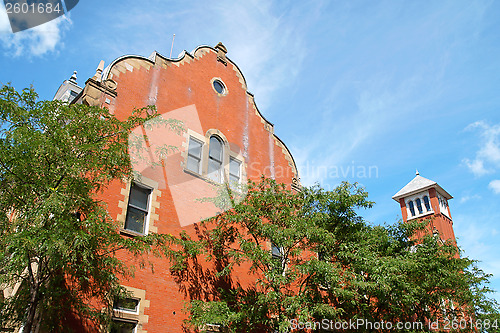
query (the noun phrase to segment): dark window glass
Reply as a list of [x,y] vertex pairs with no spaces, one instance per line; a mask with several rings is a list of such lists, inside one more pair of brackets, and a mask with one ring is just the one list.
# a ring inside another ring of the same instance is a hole
[[187,165],[187,169],[193,171],[197,173],[200,173],[201,160],[202,152],[202,143],[194,139],[190,139],[188,151]]
[[129,298],[116,298],[113,304],[113,308],[116,310],[124,310],[129,311],[136,312],[138,308],[140,300],[139,299]]
[[326,261],[328,260],[328,256],[325,252],[321,251],[319,251],[318,254],[318,260],[321,261]]
[[275,259],[281,259],[283,257],[282,248],[281,248],[277,246],[273,243],[272,244],[272,257]]
[[140,233],[144,233],[144,229],[148,211],[149,201],[149,197],[152,190],[141,187],[134,183],[133,183],[131,187],[125,225],[125,229],[131,230]]
[[424,199],[424,204],[426,208],[427,211],[431,211],[430,203],[429,200],[428,196],[424,196],[423,201]]
[[216,182],[221,182],[222,178],[222,163],[223,151],[222,140],[215,136],[210,137],[209,148],[208,171],[208,178]]
[[110,328],[110,332],[113,333],[134,333],[136,328],[137,324],[136,322],[120,320],[118,319],[113,319]]
[[417,208],[419,212],[419,214],[422,214],[423,212],[423,210],[420,198],[417,198],[416,201]]
[[408,206],[410,210],[412,216],[415,216],[415,211],[413,201],[409,201],[408,204]]
[[213,86],[217,93],[222,94],[225,92],[225,88],[222,82],[218,80],[214,80],[213,82]]
[[282,272],[285,268],[285,262],[286,258],[285,257],[284,248],[276,245],[277,244],[271,243],[271,252],[273,261],[272,264],[271,268],[274,270],[279,270],[277,271]]
[[150,190],[136,185],[137,184],[133,184],[131,188],[131,190],[129,200],[129,206],[130,206],[143,210],[147,210],[148,206],[148,200],[150,192]]

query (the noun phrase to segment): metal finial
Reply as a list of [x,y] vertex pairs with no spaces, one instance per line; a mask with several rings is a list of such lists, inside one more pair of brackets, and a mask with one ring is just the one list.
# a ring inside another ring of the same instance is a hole
[[72,76],[70,77],[70,81],[75,82],[76,84],[77,76],[77,71],[74,71]]
[[419,173],[419,172],[416,168],[416,174],[418,177]]

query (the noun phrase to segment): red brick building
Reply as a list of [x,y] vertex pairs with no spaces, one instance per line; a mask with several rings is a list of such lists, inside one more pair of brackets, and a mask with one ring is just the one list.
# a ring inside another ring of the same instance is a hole
[[[244,184],[247,179],[258,180],[262,174],[292,186],[298,185],[298,174],[293,158],[284,144],[274,133],[274,127],[259,112],[241,71],[226,55],[227,49],[220,42],[216,47],[201,46],[191,53],[185,52],[177,59],[169,59],[155,52],[150,57],[126,56],[118,58],[106,67],[101,61],[94,77],[87,81],[82,93],[77,96],[77,102],[109,108],[118,118],[125,119],[137,108],[153,104],[163,119],[174,119],[183,123],[184,131],[178,133],[161,126],[146,126],[136,129],[136,137],[149,148],[133,157],[137,174],[133,182],[114,182],[100,198],[108,205],[109,213],[122,224],[121,232],[126,238],[155,232],[178,235],[182,230],[194,236],[196,223],[217,213],[218,209],[212,204],[198,200],[215,196],[215,186],[224,182]],[[115,320],[122,328],[115,332],[183,332],[182,325],[186,315],[182,310],[187,297],[170,273],[170,262],[164,258],[150,258],[154,266],[154,274],[149,268],[137,270],[133,279],[122,281],[134,296],[126,302],[116,304]],[[452,197],[435,182],[422,177],[417,173],[416,177],[392,198],[400,203],[404,222],[412,219],[434,217],[429,230],[439,234],[442,239],[455,239],[448,202]],[[156,154],[158,148],[165,144],[175,147],[164,154]],[[242,273],[238,282],[242,284],[253,283],[250,276]],[[58,94],[71,97],[76,94],[59,89]],[[67,84],[65,89],[70,89],[73,85]],[[133,259],[122,257],[128,262]]]
[[[285,145],[274,133],[274,126],[262,116],[239,68],[226,56],[227,50],[220,42],[216,47],[200,46],[192,53],[184,52],[178,59],[169,59],[155,52],[150,57],[124,56],[115,60],[105,68],[101,62],[94,77],[87,81],[77,102],[109,108],[117,117],[124,119],[136,108],[153,105],[164,119],[174,119],[182,122],[185,130],[179,133],[160,126],[137,128],[136,133],[139,140],[145,135],[148,149],[132,159],[138,160],[135,169],[138,174],[132,182],[114,182],[100,198],[107,203],[110,214],[122,223],[121,233],[126,237],[158,232],[163,233],[178,234],[183,230],[193,235],[195,223],[218,212],[213,204],[196,200],[214,196],[216,185],[225,182],[244,184],[247,179],[257,180],[262,174],[290,185],[296,184],[298,177],[294,160]],[[122,282],[132,292],[133,298],[116,306],[115,315],[122,328],[119,332],[182,332],[182,324],[186,316],[182,311],[185,297],[169,272],[170,265],[167,259],[150,258],[154,266],[154,274],[149,268],[136,270],[134,279]],[[154,154],[164,143],[176,148],[163,155]],[[241,275],[241,283],[248,283],[249,276]]]

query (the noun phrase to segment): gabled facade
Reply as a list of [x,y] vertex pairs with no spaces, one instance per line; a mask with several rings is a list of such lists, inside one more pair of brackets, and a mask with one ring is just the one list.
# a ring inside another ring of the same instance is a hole
[[[184,52],[178,59],[169,59],[155,52],[150,57],[124,56],[115,60],[105,68],[103,61],[99,64],[95,76],[89,79],[74,102],[107,108],[120,119],[130,116],[134,109],[154,105],[163,119],[171,119],[181,122],[184,130],[178,133],[166,128],[144,126],[135,130],[136,138],[143,138],[148,149],[139,156],[130,156],[137,161],[134,167],[137,174],[132,182],[114,182],[100,198],[105,202],[111,215],[121,222],[121,234],[125,237],[154,233],[178,234],[183,231],[194,236],[197,223],[203,219],[217,214],[218,210],[212,203],[202,202],[201,199],[215,196],[218,184],[228,182],[234,185],[246,183],[247,179],[258,180],[262,174],[294,187],[299,185],[297,171],[293,158],[285,145],[274,133],[274,126],[261,115],[255,103],[253,94],[248,91],[245,79],[238,67],[226,56],[227,50],[220,42],[216,47],[200,46],[192,53]],[[136,270],[134,279],[121,281],[132,292],[133,298],[116,304],[114,312],[117,332],[183,332],[182,324],[186,316],[182,311],[185,301],[201,287],[193,286],[192,290],[181,290],[169,270],[170,264],[166,258],[148,258],[154,266],[154,274],[149,268]],[[174,147],[164,155],[156,155],[157,149],[165,144]],[[243,285],[253,283],[252,278],[243,273],[237,281]],[[130,258],[123,254],[121,258],[128,262]]]

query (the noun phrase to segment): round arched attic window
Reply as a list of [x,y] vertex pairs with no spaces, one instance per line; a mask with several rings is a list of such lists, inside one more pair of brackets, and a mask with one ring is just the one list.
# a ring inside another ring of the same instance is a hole
[[220,95],[226,95],[227,93],[227,89],[223,82],[219,79],[218,78],[214,78],[213,80],[212,78],[212,84],[215,91]]

